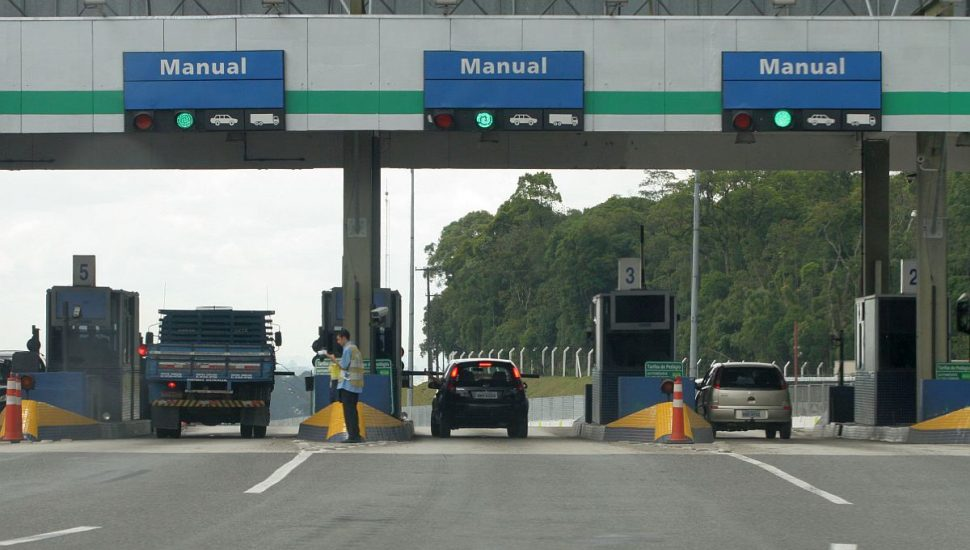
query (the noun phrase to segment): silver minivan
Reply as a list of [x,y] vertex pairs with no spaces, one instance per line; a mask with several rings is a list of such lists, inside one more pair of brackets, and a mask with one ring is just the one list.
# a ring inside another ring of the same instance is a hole
[[783,439],[790,439],[792,425],[791,402],[786,381],[780,369],[773,364],[740,362],[715,363],[704,378],[695,380],[697,388],[695,409],[710,423],[714,431],[731,431],[765,429],[767,439],[773,439],[777,433]]

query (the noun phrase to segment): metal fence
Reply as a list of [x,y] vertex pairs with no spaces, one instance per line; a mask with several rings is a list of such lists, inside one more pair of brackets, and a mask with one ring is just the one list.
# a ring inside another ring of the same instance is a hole
[[[561,396],[529,399],[530,408],[529,415],[530,426],[571,426],[574,421],[584,416],[585,397],[581,395],[575,396]],[[403,409],[416,427],[430,427],[431,406],[403,407]]]
[[[829,388],[838,385],[838,377],[799,377],[796,384],[794,377],[787,377],[792,403],[792,416],[818,416],[827,419],[829,407]],[[850,386],[854,384],[854,377],[845,377],[844,383]]]

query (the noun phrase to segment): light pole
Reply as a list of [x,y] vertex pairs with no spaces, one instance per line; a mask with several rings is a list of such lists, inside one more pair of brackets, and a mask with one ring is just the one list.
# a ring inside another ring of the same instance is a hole
[[[414,169],[410,169],[410,260],[409,283],[409,328],[407,369],[414,370],[414,299],[415,283],[414,279],[415,265],[415,198]],[[413,377],[408,385],[407,400],[407,407],[413,407]]]
[[699,268],[700,209],[700,194],[699,171],[694,171],[693,214],[692,272],[691,287],[690,320],[690,341],[688,375],[692,378],[698,378],[697,356],[698,352],[697,331],[698,299],[700,275]]

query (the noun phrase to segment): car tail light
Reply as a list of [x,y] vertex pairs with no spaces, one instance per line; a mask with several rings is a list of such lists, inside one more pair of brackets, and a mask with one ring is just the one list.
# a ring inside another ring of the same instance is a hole
[[138,355],[143,358],[148,356],[148,349],[147,345],[143,344],[140,344],[137,349]]
[[177,387],[177,383],[172,381],[171,381],[166,384],[166,385],[168,389],[176,389]]
[[445,385],[445,390],[452,393],[456,392],[456,381],[458,377],[458,367],[453,367],[449,374],[449,379]]
[[524,384],[521,378],[521,374],[517,366],[513,365],[512,368],[512,372],[515,385],[518,390],[525,390]]
[[494,365],[490,362],[479,362],[478,365],[479,368],[488,368],[493,366]]

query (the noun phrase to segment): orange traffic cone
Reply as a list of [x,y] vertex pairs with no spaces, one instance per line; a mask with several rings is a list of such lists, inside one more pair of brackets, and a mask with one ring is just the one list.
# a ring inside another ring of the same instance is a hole
[[8,377],[6,393],[6,405],[4,409],[4,430],[3,441],[15,443],[23,441],[22,422],[21,391],[21,384],[19,375],[12,374]]
[[683,399],[683,390],[682,377],[677,376],[674,382],[672,412],[672,424],[669,442],[674,443],[689,443],[690,441],[685,434],[684,406]]

